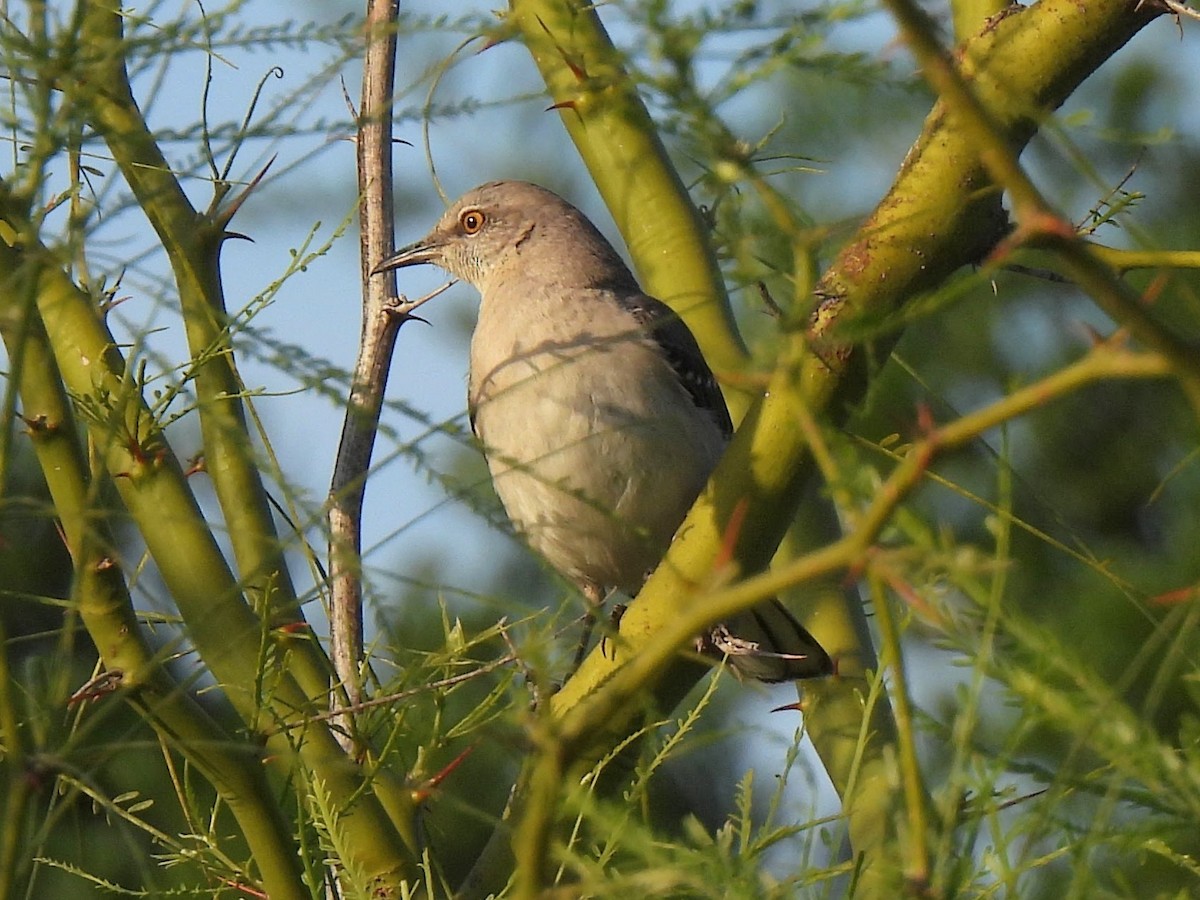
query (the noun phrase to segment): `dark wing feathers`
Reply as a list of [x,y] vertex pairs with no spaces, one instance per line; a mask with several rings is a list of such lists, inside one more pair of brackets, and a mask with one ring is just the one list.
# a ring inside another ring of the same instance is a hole
[[670,307],[654,298],[640,294],[618,294],[619,300],[660,347],[666,359],[697,406],[709,414],[727,439],[732,436],[733,426],[722,394],[715,377],[705,360],[693,335],[686,325]]

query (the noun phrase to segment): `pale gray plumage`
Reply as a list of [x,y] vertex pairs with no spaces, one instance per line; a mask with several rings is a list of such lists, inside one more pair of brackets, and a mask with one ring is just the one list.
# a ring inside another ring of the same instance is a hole
[[[468,403],[473,429],[482,444],[497,492],[513,524],[533,548],[597,604],[609,587],[634,595],[659,560],[727,444],[733,428],[720,391],[690,331],[666,305],[644,294],[615,250],[583,214],[549,190],[523,182],[493,182],[472,190],[453,204],[428,235],[385,260],[376,271],[431,262],[477,287],[482,299],[471,343]],[[773,681],[827,674],[833,669],[825,650],[778,604],[773,602],[715,630],[704,644],[729,655],[732,664],[750,677]]]

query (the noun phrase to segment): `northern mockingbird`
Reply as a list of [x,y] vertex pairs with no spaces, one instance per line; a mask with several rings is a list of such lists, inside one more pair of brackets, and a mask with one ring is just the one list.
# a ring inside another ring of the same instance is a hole
[[[665,304],[643,293],[617,252],[583,214],[551,191],[526,182],[485,183],[454,203],[426,237],[397,251],[374,271],[431,263],[474,285],[482,298],[471,342],[468,406],[472,428],[483,448],[496,490],[513,525],[536,552],[581,589],[594,610],[612,587],[634,596],[662,557],[675,532],[705,484],[732,433],[731,419],[714,377],[688,328]],[[833,665],[825,651],[782,605],[773,601],[715,629],[698,643],[702,649],[727,654],[731,664],[745,675],[769,682],[830,674]]]

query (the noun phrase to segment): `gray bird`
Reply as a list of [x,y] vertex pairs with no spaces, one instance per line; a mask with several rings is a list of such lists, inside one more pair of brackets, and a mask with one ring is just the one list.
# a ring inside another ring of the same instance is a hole
[[[679,525],[704,486],[732,434],[732,424],[720,390],[690,331],[668,306],[643,293],[617,252],[581,212],[551,191],[529,183],[509,181],[481,185],[455,202],[426,237],[401,249],[376,267],[376,272],[430,262],[475,286],[482,298],[471,342],[468,406],[472,428],[482,446],[497,493],[511,522],[531,547],[582,591],[594,610],[612,587],[633,596],[663,556]],[[825,651],[782,605],[774,600],[716,629],[699,643],[702,648],[726,655],[740,673],[766,682],[829,675],[833,665]]]

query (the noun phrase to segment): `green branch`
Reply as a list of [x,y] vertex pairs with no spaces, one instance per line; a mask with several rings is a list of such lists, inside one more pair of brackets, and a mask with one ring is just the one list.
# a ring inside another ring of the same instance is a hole
[[260,872],[264,889],[278,898],[302,898],[308,896],[294,850],[291,825],[284,818],[262,769],[259,747],[230,737],[189,694],[179,688],[145,640],[113,550],[115,545],[100,513],[96,488],[100,480],[88,471],[74,419],[30,291],[33,284],[26,271],[6,279],[6,294],[12,302],[0,310],[0,328],[11,359],[22,359],[14,371],[29,436],[49,489],[75,569],[73,595],[82,620],[108,672],[117,677],[123,692],[143,713],[161,737],[187,757],[209,781],[236,818]]
[[[988,176],[1011,196],[1018,229],[1002,250],[1021,243],[1048,247],[1057,253],[1063,270],[1113,319],[1128,328],[1135,337],[1173,361],[1181,385],[1196,414],[1200,417],[1200,354],[1197,347],[1173,335],[1153,318],[1136,292],[1117,276],[1066,219],[1054,210],[1022,168],[1018,156],[1022,142],[1013,148],[1014,139],[984,102],[982,91],[975,91],[937,41],[933,25],[913,0],[887,0],[927,78],[975,151]],[[1139,18],[1148,21],[1156,15],[1148,3]],[[1097,16],[1097,27],[1103,19]]]
[[[161,241],[175,276],[192,363],[191,375],[197,394],[207,473],[211,476],[246,590],[260,616],[274,622],[299,621],[301,617],[249,433],[241,399],[245,390],[234,363],[219,267],[219,255],[229,214],[211,216],[198,213],[192,206],[142,117],[127,78],[122,14],[109,4],[87,3],[81,37],[87,51],[82,70],[66,90],[108,144],[113,157]],[[329,667],[310,650],[297,653],[297,675],[310,693],[327,690]]]
[[[373,795],[364,789],[369,783],[363,772],[344,756],[325,723],[308,719],[313,701],[285,671],[263,679],[262,624],[247,605],[174,456],[140,395],[141,387],[128,368],[90,298],[72,284],[54,264],[52,254],[39,243],[30,223],[6,221],[16,238],[12,243],[0,242],[0,282],[8,316],[19,298],[33,296],[54,356],[54,366],[86,423],[93,443],[190,631],[189,635],[240,716],[256,731],[267,731],[272,754],[287,764],[295,757],[343,803],[349,804],[338,824],[349,837],[347,866],[386,895],[397,895],[414,871],[403,841]],[[181,750],[189,750],[183,739],[201,737],[194,727],[177,733]],[[0,209],[11,209],[7,196],[0,191]]]
[[[721,274],[707,237],[707,228],[668,156],[634,82],[624,70],[617,52],[591,4],[570,0],[512,0],[507,22],[518,31],[539,69],[563,121],[619,229],[646,291],[671,305],[693,330],[710,364],[717,370],[739,371],[747,357],[734,326]],[[736,421],[743,415],[750,399],[733,393],[728,399]]]

